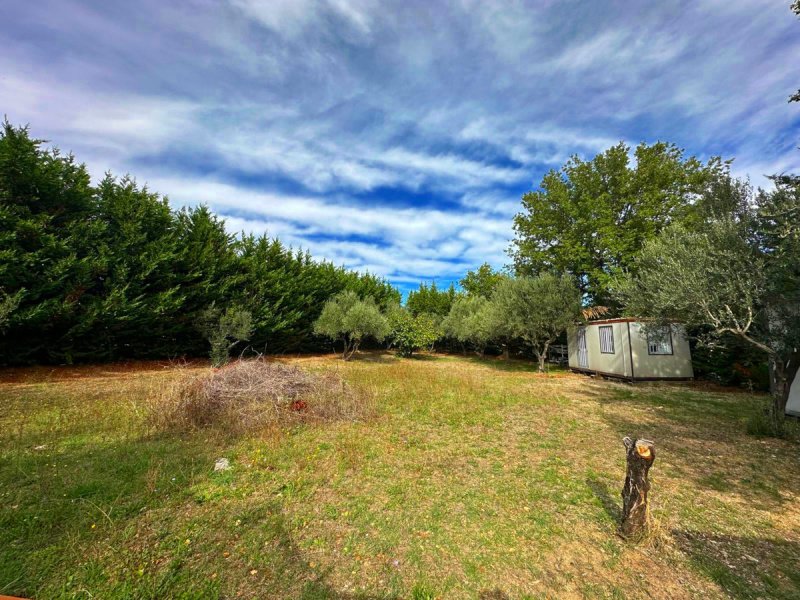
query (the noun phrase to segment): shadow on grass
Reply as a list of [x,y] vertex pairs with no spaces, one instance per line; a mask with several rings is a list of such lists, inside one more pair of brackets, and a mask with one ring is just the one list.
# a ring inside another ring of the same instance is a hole
[[[464,360],[480,366],[489,367],[497,370],[509,372],[526,372],[538,374],[539,370],[538,362],[529,360],[515,358],[505,359],[501,357],[494,357],[488,356],[483,358],[473,355],[468,356],[456,355]],[[546,370],[543,375],[565,374],[569,371],[562,367],[552,364],[546,364]]]
[[791,541],[733,536],[691,531],[673,530],[672,535],[680,550],[687,555],[696,568],[723,588],[731,597],[741,599],[771,598],[785,600],[800,598],[800,543]]
[[[688,480],[699,490],[713,491],[727,495],[738,495],[760,510],[770,511],[793,501],[792,489],[796,482],[796,465],[800,466],[797,458],[796,445],[789,442],[777,442],[781,447],[763,444],[746,434],[742,423],[733,419],[725,424],[726,416],[718,414],[705,418],[698,415],[692,420],[670,416],[668,411],[659,410],[655,418],[648,413],[640,420],[622,415],[620,411],[605,411],[603,418],[617,433],[618,437],[628,436],[654,440],[657,448],[657,459],[654,467],[658,472],[660,455],[662,461],[667,455],[675,470],[673,475]],[[779,468],[775,461],[776,452],[785,452],[784,464]],[[711,452],[719,460],[707,460]]]
[[44,597],[58,581],[63,581],[86,566],[92,548],[107,534],[112,535],[135,523],[145,510],[165,505],[180,494],[180,489],[211,472],[214,450],[204,443],[188,443],[172,438],[158,438],[82,442],[76,439],[35,450],[21,446],[3,454],[3,468],[0,472],[0,485],[11,500],[0,511],[0,592],[28,597]]
[[[230,451],[220,439],[215,443],[202,435],[177,437],[161,435],[127,440],[65,444],[39,452],[24,448],[3,456],[0,483],[5,495],[0,506],[0,593],[26,597],[82,597],[111,598],[232,597],[243,585],[251,597],[290,597],[308,600],[389,600],[395,597],[341,592],[328,582],[329,573],[312,568],[294,541],[279,500],[241,501],[231,504],[241,483],[236,469],[214,474],[214,460]],[[220,556],[217,540],[226,539],[225,524],[242,514],[253,515],[248,527],[236,530],[242,544],[236,552],[246,557],[250,547],[260,549],[252,558],[262,575],[230,580],[235,589],[228,589],[223,581],[210,579],[211,571],[224,573],[228,566]],[[190,545],[186,531],[194,531]]]
[[610,519],[615,523],[619,523],[622,515],[621,512],[620,501],[611,496],[607,484],[604,482],[592,477],[588,477],[585,481],[586,485],[600,502],[604,510]]
[[484,590],[480,591],[478,596],[479,600],[510,600],[510,597],[504,592],[498,588],[495,588],[491,590]]
[[353,356],[350,360],[351,362],[360,363],[389,364],[393,364],[397,362],[398,358],[395,353],[387,351],[362,351]]

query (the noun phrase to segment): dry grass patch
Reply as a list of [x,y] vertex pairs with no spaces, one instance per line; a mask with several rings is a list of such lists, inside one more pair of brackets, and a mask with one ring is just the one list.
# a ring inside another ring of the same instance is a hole
[[199,374],[191,373],[177,379],[152,398],[149,417],[151,424],[160,430],[181,429],[193,429],[214,426],[233,431],[251,431],[274,425],[336,421],[359,421],[371,414],[373,404],[371,396],[363,390],[353,388],[335,373],[313,373],[295,366],[260,359],[238,360],[222,368]]

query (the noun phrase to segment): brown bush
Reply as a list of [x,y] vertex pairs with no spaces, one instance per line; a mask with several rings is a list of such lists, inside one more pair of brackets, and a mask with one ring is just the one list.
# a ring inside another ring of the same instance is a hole
[[371,398],[366,394],[349,386],[337,375],[311,373],[297,367],[260,359],[240,360],[218,369],[199,375],[187,375],[179,379],[170,387],[159,392],[150,412],[152,425],[164,429],[182,428],[187,429],[214,426],[237,430],[250,430],[273,424],[364,419],[371,411]]

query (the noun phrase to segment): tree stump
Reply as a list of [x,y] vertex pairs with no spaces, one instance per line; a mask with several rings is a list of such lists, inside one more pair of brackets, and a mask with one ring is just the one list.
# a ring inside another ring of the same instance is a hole
[[655,450],[654,443],[648,440],[625,437],[623,441],[627,451],[627,465],[625,482],[622,491],[623,507],[620,533],[625,537],[634,537],[646,532],[648,525],[649,508],[648,503],[648,494],[650,487],[648,479],[648,472],[655,459]]

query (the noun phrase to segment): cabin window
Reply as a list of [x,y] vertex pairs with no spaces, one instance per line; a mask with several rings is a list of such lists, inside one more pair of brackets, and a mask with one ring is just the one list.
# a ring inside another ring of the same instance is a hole
[[664,327],[648,332],[648,353],[651,355],[673,355],[673,347],[671,329],[670,327]]
[[613,326],[599,326],[600,348],[601,353],[610,354],[614,354]]

